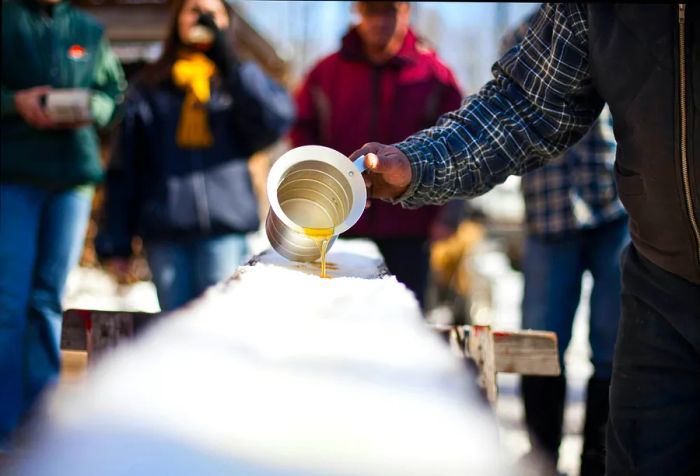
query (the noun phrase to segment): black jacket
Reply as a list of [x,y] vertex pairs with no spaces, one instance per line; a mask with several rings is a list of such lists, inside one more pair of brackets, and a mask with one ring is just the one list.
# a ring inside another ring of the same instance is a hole
[[253,62],[236,66],[217,87],[217,79],[212,79],[212,94],[209,104],[209,124],[215,143],[207,149],[182,149],[176,145],[176,134],[184,93],[168,81],[157,87],[149,87],[142,83],[131,85],[127,98],[119,135],[107,175],[104,212],[96,242],[96,251],[102,258],[131,255],[131,238],[136,235],[148,240],[199,238],[234,232],[243,233],[256,230],[259,225],[258,208],[248,169],[248,160],[251,155],[282,137],[294,119],[294,106],[288,93],[269,78]]
[[630,232],[635,245],[643,255],[662,268],[695,283],[700,283],[700,155],[694,144],[700,144],[700,5],[689,5],[683,14],[678,5],[634,5],[590,4],[588,8],[590,65],[595,88],[608,104],[615,120],[614,130],[617,143],[616,180],[620,197],[630,216]]

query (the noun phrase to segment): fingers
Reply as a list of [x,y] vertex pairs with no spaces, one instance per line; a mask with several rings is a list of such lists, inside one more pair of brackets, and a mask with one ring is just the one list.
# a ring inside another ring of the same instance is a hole
[[381,171],[377,169],[380,167],[379,162],[379,157],[374,153],[368,153],[365,157],[365,166],[369,169],[375,171]]
[[54,124],[50,117],[47,115],[41,106],[37,105],[36,107],[33,107],[28,110],[26,119],[29,124],[36,128],[44,129],[48,128],[52,128]]
[[376,153],[369,153],[366,155],[365,164],[367,168],[373,172],[384,174],[395,172],[399,169],[402,169],[404,165],[401,160],[403,155],[402,153],[397,154],[395,148],[388,146],[384,146],[382,150]]
[[387,199],[398,198],[407,190],[412,178],[412,172],[410,162],[404,153],[394,146],[374,142],[366,144],[351,155],[351,160],[355,160],[361,155],[365,155],[364,164],[366,168],[363,176],[369,197]]
[[[375,154],[385,145],[375,142],[367,143],[357,150],[350,155],[349,159],[355,161],[353,160],[357,159],[360,155]],[[365,164],[367,167],[367,159],[365,159]]]
[[36,128],[49,128],[53,126],[53,122],[46,113],[41,103],[41,97],[53,89],[51,86],[40,86],[26,90],[18,91],[15,96],[15,103],[19,114],[24,118],[27,123]]

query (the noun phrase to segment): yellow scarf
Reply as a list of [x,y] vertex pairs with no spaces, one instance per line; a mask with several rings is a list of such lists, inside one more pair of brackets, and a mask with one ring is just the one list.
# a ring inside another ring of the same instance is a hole
[[185,97],[183,102],[176,135],[176,142],[179,147],[186,148],[203,148],[210,147],[213,143],[213,137],[208,122],[208,113],[205,107],[210,98],[210,79],[216,70],[214,63],[202,53],[196,52],[181,52],[178,59],[174,62],[172,70],[172,77],[174,84],[185,91]]

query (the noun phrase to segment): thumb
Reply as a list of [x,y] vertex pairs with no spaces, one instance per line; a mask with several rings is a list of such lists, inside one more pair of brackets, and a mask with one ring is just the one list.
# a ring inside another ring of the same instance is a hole
[[381,171],[381,167],[379,163],[379,157],[374,153],[368,153],[365,157],[365,164],[366,168],[372,171],[379,172]]
[[388,147],[387,150],[379,151],[376,153],[367,153],[365,160],[365,166],[373,172],[383,174],[389,174],[397,172],[402,172],[408,164],[408,160],[400,152],[398,153]]

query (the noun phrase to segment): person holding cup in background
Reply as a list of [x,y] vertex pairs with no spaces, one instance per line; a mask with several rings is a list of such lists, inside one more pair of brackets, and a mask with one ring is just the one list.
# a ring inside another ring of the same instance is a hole
[[165,312],[177,308],[198,295],[208,287],[228,277],[248,256],[246,234],[259,229],[258,205],[248,168],[248,160],[252,154],[274,143],[285,134],[294,117],[294,105],[286,91],[267,76],[256,64],[239,61],[232,42],[232,8],[222,0],[178,0],[175,4],[160,58],[140,71],[130,86],[124,109],[124,115],[108,172],[104,211],[95,244],[98,255],[111,269],[123,270],[132,251],[132,237],[139,236],[142,240],[161,308]]
[[112,51],[102,25],[64,0],[9,0],[2,3],[2,124],[0,172],[0,447],[9,446],[11,436],[44,389],[58,376],[60,365],[59,343],[61,324],[61,299],[69,271],[78,261],[90,214],[94,185],[103,178],[96,129],[110,126],[126,87],[123,70]]

